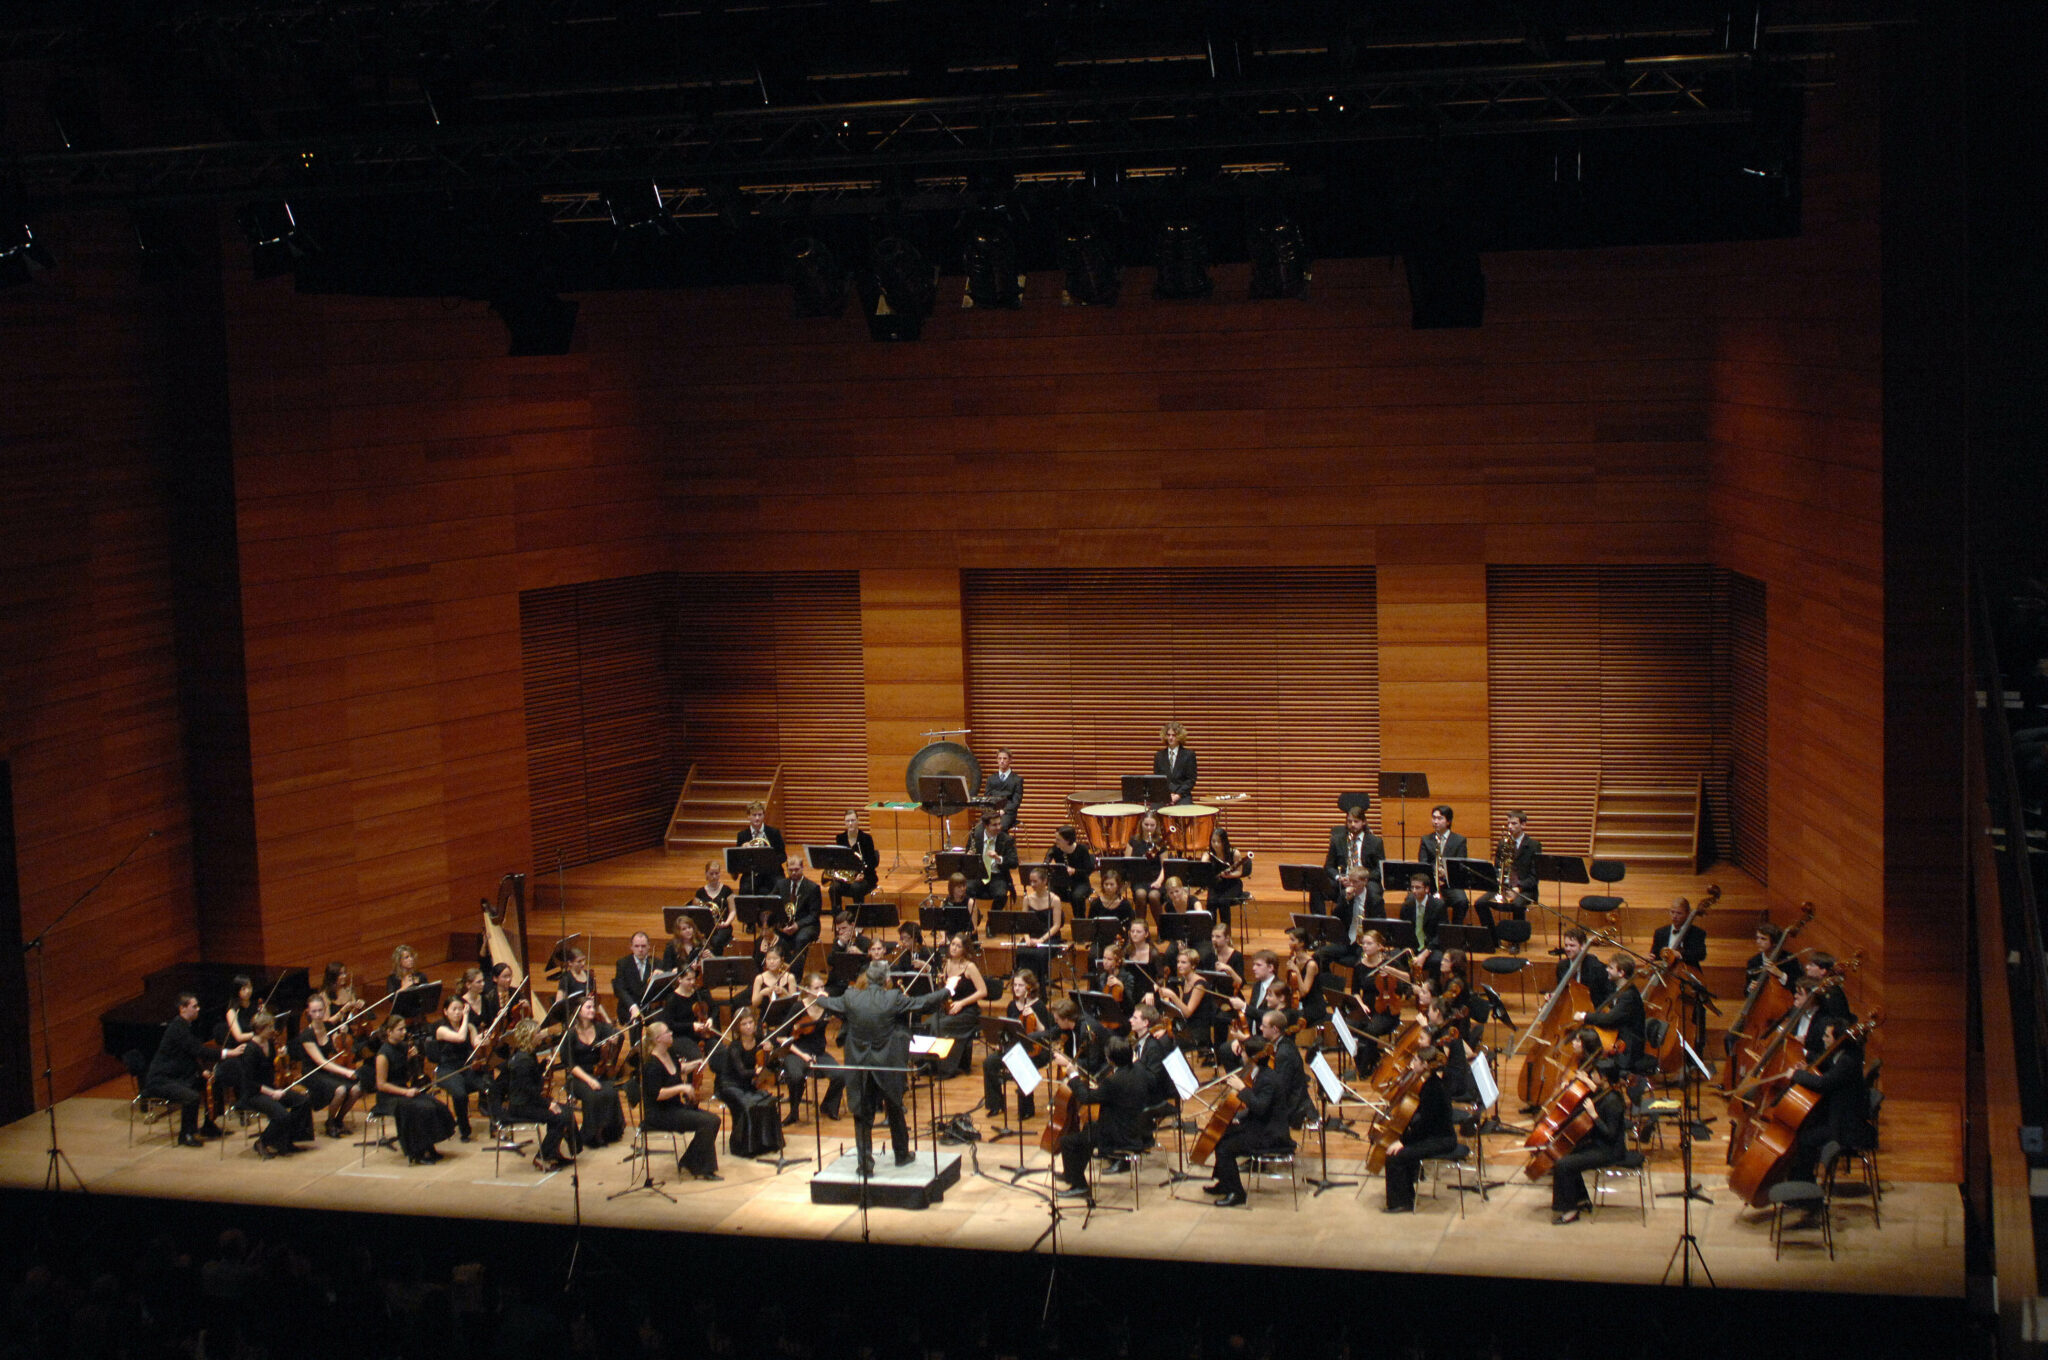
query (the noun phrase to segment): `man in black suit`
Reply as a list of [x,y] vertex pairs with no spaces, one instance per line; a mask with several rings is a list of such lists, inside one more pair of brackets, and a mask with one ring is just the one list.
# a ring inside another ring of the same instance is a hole
[[775,922],[773,929],[762,933],[762,940],[774,939],[779,942],[783,958],[788,961],[792,971],[801,971],[808,946],[820,937],[823,906],[822,893],[817,883],[804,878],[804,860],[800,854],[786,857],[784,875],[773,890],[782,903],[780,919]]
[[1013,890],[1011,872],[1019,865],[1014,840],[1000,825],[1001,815],[997,807],[984,808],[981,823],[969,837],[966,850],[969,857],[970,897],[990,901],[994,909],[1004,909]]
[[1242,1048],[1248,1061],[1266,1053],[1271,1060],[1253,1068],[1249,1084],[1237,1073],[1227,1080],[1242,1093],[1244,1109],[1214,1149],[1215,1177],[1203,1190],[1215,1196],[1216,1207],[1233,1207],[1245,1204],[1247,1200],[1238,1166],[1239,1157],[1253,1153],[1293,1151],[1294,1145],[1288,1126],[1301,1097],[1306,1076],[1296,1049],[1290,1062],[1286,1051],[1294,1048],[1285,1035],[1285,1017],[1279,1011],[1268,1011],[1261,1017],[1259,1035]]
[[1587,986],[1590,1000],[1595,1009],[1604,1005],[1614,987],[1604,965],[1587,949],[1589,937],[1585,927],[1573,924],[1562,930],[1562,956],[1557,960],[1553,986],[1564,982],[1568,973],[1573,973],[1574,962],[1583,956],[1584,961],[1577,964],[1574,980]]
[[1022,791],[1021,776],[1011,767],[1011,754],[1007,748],[1000,748],[996,755],[996,771],[984,777],[982,796],[1001,800],[995,807],[1000,814],[1000,831],[1007,833],[1013,830],[1021,803]]
[[1140,1004],[1133,1009],[1129,1020],[1130,1040],[1134,1064],[1145,1076],[1148,1105],[1175,1099],[1175,1091],[1166,1068],[1167,1056],[1176,1046],[1158,1029],[1159,1011],[1151,1004]]
[[938,1008],[949,995],[940,988],[913,999],[890,984],[887,961],[870,962],[859,983],[837,998],[820,991],[811,994],[821,1011],[844,1018],[843,1045],[847,1064],[852,1068],[877,1069],[850,1072],[845,1091],[854,1117],[858,1169],[863,1176],[873,1174],[872,1129],[878,1108],[887,1114],[895,1163],[901,1167],[913,1161],[903,1103],[910,1055],[909,1018]]
[[1608,965],[1607,973],[1613,987],[1608,999],[1593,1011],[1577,1017],[1585,1027],[1615,1031],[1625,1050],[1618,1060],[1623,1075],[1632,1073],[1646,1043],[1647,1012],[1637,985],[1637,963],[1628,956],[1617,952]]
[[1527,833],[1527,815],[1522,810],[1512,810],[1506,816],[1507,839],[1511,840],[1510,883],[1502,885],[1501,892],[1514,906],[1538,898],[1540,884],[1536,876],[1535,861],[1542,852],[1541,842]]
[[[1786,1175],[1787,1181],[1813,1182],[1820,1153],[1828,1142],[1838,1143],[1844,1150],[1861,1150],[1873,1146],[1875,1132],[1869,1117],[1869,1099],[1863,1046],[1852,1035],[1852,1022],[1831,1014],[1815,1023],[1821,1056],[1815,1070],[1794,1073],[1792,1083],[1821,1092],[1820,1100],[1799,1130]],[[1839,1037],[1841,1041],[1831,1054],[1827,1050]]]
[[[765,804],[754,800],[747,805],[748,822],[736,833],[734,844],[742,847],[759,844],[764,844],[773,849],[779,857],[786,855],[786,846],[780,829],[767,825]],[[773,878],[771,873],[748,873],[742,878],[738,890],[741,894],[758,895],[772,891]]]
[[1167,778],[1171,801],[1177,804],[1191,803],[1197,776],[1197,762],[1195,753],[1184,745],[1186,734],[1184,726],[1178,722],[1170,722],[1162,728],[1163,749],[1155,752],[1152,774]]
[[1062,1135],[1059,1146],[1061,1162],[1061,1197],[1087,1195],[1086,1161],[1092,1152],[1138,1152],[1149,1144],[1151,1133],[1145,1111],[1150,1103],[1144,1074],[1134,1065],[1131,1042],[1118,1036],[1105,1045],[1109,1072],[1098,1082],[1071,1074],[1070,1086],[1077,1106],[1095,1108],[1095,1117],[1086,1125],[1075,1124]]
[[[1654,931],[1650,957],[1659,959],[1666,948],[1676,948],[1682,963],[1695,969],[1704,963],[1707,953],[1707,938],[1704,929],[1696,924],[1687,924],[1687,919],[1692,913],[1691,905],[1685,897],[1679,897],[1670,905],[1668,922]],[[1673,937],[1681,926],[1685,926],[1682,938],[1674,941]]]
[[[175,1102],[181,1107],[181,1122],[176,1144],[182,1147],[202,1147],[199,1114],[205,1091],[204,1067],[209,1063],[242,1053],[241,1044],[225,1050],[199,1040],[192,1030],[200,1009],[197,995],[187,992],[179,994],[177,1015],[168,1024],[157,1051],[149,1065],[141,1090],[143,1096]],[[219,1137],[220,1129],[209,1118],[203,1130],[205,1137]]]
[[1346,806],[1344,825],[1331,828],[1324,866],[1329,885],[1319,896],[1323,900],[1334,900],[1340,895],[1347,868],[1360,863],[1367,869],[1370,881],[1371,915],[1378,916],[1383,898],[1379,885],[1380,867],[1385,858],[1383,839],[1371,831],[1366,820],[1368,808],[1364,800]]
[[1402,901],[1399,916],[1404,928],[1397,938],[1388,942],[1393,949],[1412,948],[1417,950],[1416,962],[1426,968],[1433,963],[1433,956],[1438,947],[1438,937],[1446,916],[1446,907],[1443,899],[1431,892],[1429,879],[1420,873],[1410,877],[1409,891]]
[[642,1019],[649,991],[653,985],[656,968],[652,956],[650,937],[645,931],[638,931],[631,937],[629,954],[616,962],[612,991],[618,1006],[618,1017],[622,1024],[632,1026]]
[[[1436,868],[1439,861],[1468,858],[1468,843],[1463,835],[1450,829],[1455,813],[1449,805],[1439,804],[1431,809],[1432,832],[1424,837],[1418,849],[1418,858],[1428,872],[1433,886],[1439,881]],[[1462,889],[1448,887],[1440,891],[1445,903],[1456,911],[1455,920],[1462,921],[1468,898]],[[1490,926],[1489,914],[1483,914],[1482,923]]]

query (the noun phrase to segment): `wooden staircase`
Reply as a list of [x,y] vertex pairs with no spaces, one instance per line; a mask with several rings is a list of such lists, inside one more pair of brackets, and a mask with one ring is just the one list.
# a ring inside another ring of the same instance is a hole
[[782,771],[779,765],[767,777],[756,773],[709,772],[692,764],[671,815],[663,843],[666,853],[688,857],[698,863],[721,856],[724,848],[733,845],[736,832],[747,821],[746,806],[756,800],[766,803],[768,824],[780,825],[782,808]]
[[1603,780],[1596,795],[1593,858],[1622,860],[1632,866],[1697,873],[1701,847],[1704,783],[1703,777],[1688,785],[1648,786],[1608,786]]

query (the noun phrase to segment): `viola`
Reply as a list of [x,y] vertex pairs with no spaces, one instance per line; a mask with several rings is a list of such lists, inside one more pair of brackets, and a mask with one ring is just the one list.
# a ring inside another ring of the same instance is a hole
[[[1073,1123],[1078,1104],[1076,1093],[1069,1082],[1053,1082],[1051,1088],[1047,1120],[1040,1136],[1040,1147],[1050,1154],[1057,1152],[1065,1132]],[[1055,1048],[1049,1051],[1052,1060],[1078,1075],[1079,1069],[1068,1056]]]

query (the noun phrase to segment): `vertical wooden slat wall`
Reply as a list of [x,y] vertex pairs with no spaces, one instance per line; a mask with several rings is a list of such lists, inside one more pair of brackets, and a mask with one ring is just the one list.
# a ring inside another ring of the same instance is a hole
[[1728,683],[1731,767],[1727,796],[1726,857],[1764,884],[1769,882],[1769,737],[1767,699],[1767,589],[1764,583],[1741,573],[1727,572],[1729,648]]
[[1380,763],[1374,572],[1358,567],[1296,570],[969,571],[963,579],[969,716],[973,745],[987,767],[1005,745],[1025,778],[1023,851],[1035,858],[1066,813],[1066,796],[1075,789],[1116,786],[1119,775],[1148,773],[1162,722],[1184,722],[1200,764],[1197,797],[1242,791],[1252,798],[1227,814],[1235,841],[1272,854],[1317,858],[1340,791],[1372,787]]
[[1596,569],[1495,567],[1488,572],[1489,727],[1494,802],[1503,812],[1517,808],[1529,814],[1531,832],[1552,853],[1587,854],[1591,848],[1600,746],[1600,688],[1596,677],[1599,591]]

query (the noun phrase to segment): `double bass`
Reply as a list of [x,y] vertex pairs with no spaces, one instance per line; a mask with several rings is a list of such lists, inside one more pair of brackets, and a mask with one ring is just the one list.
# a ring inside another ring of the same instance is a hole
[[[1684,962],[1676,945],[1667,945],[1655,961],[1651,978],[1642,991],[1647,1021],[1660,1020],[1664,1022],[1663,1037],[1655,1051],[1661,1072],[1672,1072],[1678,1069],[1684,1014],[1684,988],[1687,982],[1697,985],[1701,982],[1697,971]],[[1671,939],[1680,941],[1696,920],[1718,902],[1722,891],[1716,883],[1691,908]]]
[[1592,1011],[1591,988],[1578,977],[1592,954],[1589,947],[1581,946],[1563,977],[1547,996],[1515,1050],[1524,1054],[1524,1062],[1518,1081],[1518,1094],[1526,1106],[1546,1106],[1572,1068],[1557,1055],[1576,1032],[1575,1015]]
[[1802,903],[1800,918],[1785,930],[1764,960],[1765,965],[1756,982],[1747,989],[1743,1004],[1730,1026],[1724,1041],[1727,1060],[1720,1085],[1724,1091],[1734,1088],[1741,1076],[1742,1068],[1755,1060],[1757,1036],[1766,1035],[1794,1002],[1792,990],[1772,972],[1793,941],[1814,919],[1817,910],[1812,902]]
[[[1803,1019],[1816,1014],[1824,995],[1843,986],[1841,975],[1832,975],[1810,989],[1807,994],[1786,1011],[1756,1049],[1756,1058],[1742,1070],[1738,1083],[1727,1093],[1730,1136],[1727,1156],[1731,1165],[1742,1156],[1759,1126],[1759,1120],[1800,1065],[1795,1050],[1787,1051]],[[1861,967],[1862,955],[1860,951],[1840,966],[1846,971],[1855,971]]]
[[[1746,1148],[1729,1171],[1729,1187],[1752,1208],[1769,1207],[1771,1189],[1785,1178],[1801,1129],[1821,1100],[1822,1092],[1793,1082],[1760,1118]],[[1869,1018],[1842,1031],[1822,1053],[1796,1071],[1816,1072],[1848,1042],[1860,1044],[1882,1023],[1882,1011],[1874,1011]]]

